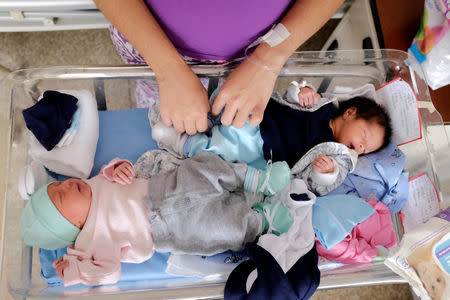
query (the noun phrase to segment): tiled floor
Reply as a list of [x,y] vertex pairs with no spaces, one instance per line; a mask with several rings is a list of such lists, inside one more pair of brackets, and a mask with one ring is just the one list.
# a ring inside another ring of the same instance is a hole
[[[118,65],[123,64],[111,44],[107,30],[89,30],[85,31],[79,31],[24,33],[0,33],[0,77],[10,70],[33,67],[63,65],[92,65],[97,64]],[[349,299],[394,300],[413,299],[407,284],[403,284],[390,285],[350,288],[333,290],[319,291],[311,298],[316,300],[337,299]],[[8,142],[6,135],[8,125],[0,122],[0,197],[0,208],[2,212],[6,185],[5,181],[6,173],[6,146]],[[12,296],[6,296],[5,288],[2,292],[0,299],[8,299]],[[6,109],[5,104],[0,102],[0,109]],[[313,47],[316,42],[313,40],[308,43]],[[1,286],[5,286],[4,279]]]

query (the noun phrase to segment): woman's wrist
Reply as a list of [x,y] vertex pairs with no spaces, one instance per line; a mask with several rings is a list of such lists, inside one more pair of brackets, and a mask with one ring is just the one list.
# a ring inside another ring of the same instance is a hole
[[165,82],[175,80],[184,76],[188,76],[194,74],[190,67],[186,64],[184,60],[180,60],[182,61],[173,61],[168,65],[163,66],[165,67],[160,68],[156,67],[151,69],[154,71],[157,78],[158,82],[162,83]]
[[273,47],[270,46],[266,43],[261,43],[255,50],[249,58],[256,64],[259,64],[260,66],[277,74],[280,72],[283,66],[290,55],[285,53],[279,46]]

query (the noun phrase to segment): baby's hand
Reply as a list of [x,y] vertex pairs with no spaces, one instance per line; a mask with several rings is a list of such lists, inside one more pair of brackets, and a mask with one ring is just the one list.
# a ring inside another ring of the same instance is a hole
[[131,184],[135,176],[135,172],[133,166],[128,162],[123,162],[118,165],[115,168],[113,172],[113,177],[114,181],[122,185]]
[[321,154],[319,154],[317,158],[313,161],[312,166],[314,169],[320,173],[330,173],[334,172],[334,164],[331,158],[325,155]]
[[320,98],[320,95],[311,88],[309,87],[303,87],[298,94],[299,104],[302,108],[309,108],[318,103],[318,99]]
[[63,257],[58,258],[60,259],[54,261],[52,265],[56,270],[57,275],[63,280],[64,280],[64,269],[69,266],[69,261],[67,260],[63,260]]

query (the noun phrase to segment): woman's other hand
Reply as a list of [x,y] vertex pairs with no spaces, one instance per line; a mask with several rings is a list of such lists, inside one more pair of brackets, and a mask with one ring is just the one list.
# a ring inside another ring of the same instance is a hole
[[172,126],[180,133],[185,132],[190,135],[207,130],[207,114],[210,110],[210,106],[207,93],[199,79],[188,67],[183,73],[175,77],[164,78],[158,78],[160,99],[160,112],[163,123],[167,126]]
[[215,99],[212,108],[212,115],[217,117],[224,108],[221,123],[225,125],[232,125],[237,128],[242,128],[245,124],[248,117],[251,126],[256,126],[262,121],[264,112],[273,90],[278,72],[266,69],[256,61],[248,58],[231,73]]

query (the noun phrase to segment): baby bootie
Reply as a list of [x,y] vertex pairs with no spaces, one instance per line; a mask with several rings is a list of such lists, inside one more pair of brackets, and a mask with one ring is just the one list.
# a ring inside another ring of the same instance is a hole
[[259,212],[262,216],[262,234],[267,233],[272,233],[278,236],[279,235],[287,232],[293,223],[293,219],[288,209],[284,205],[279,202],[275,203],[264,203],[260,202],[253,206],[253,210]]
[[23,168],[20,174],[18,186],[19,192],[22,198],[27,200],[37,189],[50,182],[54,180],[49,176],[45,170],[44,166],[40,163],[36,161],[30,161],[32,162]]
[[269,163],[264,169],[260,170],[250,167],[248,169],[246,177],[244,184],[244,189],[251,192],[261,192],[267,196],[271,196],[281,191],[289,184],[290,178],[290,170],[288,164],[283,161],[274,163],[273,164]]
[[167,126],[162,123],[162,121],[158,121],[152,128],[152,138],[157,141],[159,146],[164,149],[180,157],[184,157],[183,152],[183,147],[188,137],[187,133],[179,133],[172,127]]

